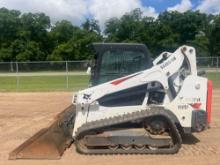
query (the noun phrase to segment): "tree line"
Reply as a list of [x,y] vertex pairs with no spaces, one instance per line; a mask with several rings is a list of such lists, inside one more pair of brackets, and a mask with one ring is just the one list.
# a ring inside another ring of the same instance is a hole
[[127,42],[142,43],[146,44],[154,56],[155,56],[164,51],[173,51],[181,45],[185,44],[193,46],[197,49],[198,56],[220,56],[220,15],[214,15],[202,13],[198,11],[188,11],[181,13],[174,11],[170,12],[166,11],[160,14],[157,19],[149,17],[143,15],[140,9],[136,9],[130,12],[125,14],[120,18],[112,18],[106,21],[105,28],[101,30],[97,20],[92,19],[88,19],[79,26],[74,25],[70,22],[66,20],[59,21],[54,24],[51,23],[50,17],[42,13],[22,13],[17,10],[9,10],[5,8],[0,8],[0,61],[46,61],[50,60],[54,61],[67,60],[84,60],[93,58],[93,52],[90,45],[94,42]]

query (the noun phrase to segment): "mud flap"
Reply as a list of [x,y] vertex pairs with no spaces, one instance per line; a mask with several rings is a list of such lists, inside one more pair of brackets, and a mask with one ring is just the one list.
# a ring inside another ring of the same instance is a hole
[[62,112],[56,116],[56,120],[55,121],[50,127],[43,129],[38,132],[33,136],[15,149],[9,154],[9,160],[22,159],[60,159],[65,150],[65,149],[69,147],[73,141],[72,136],[72,131],[74,126],[75,114],[75,109],[74,105],[71,105],[68,107]]

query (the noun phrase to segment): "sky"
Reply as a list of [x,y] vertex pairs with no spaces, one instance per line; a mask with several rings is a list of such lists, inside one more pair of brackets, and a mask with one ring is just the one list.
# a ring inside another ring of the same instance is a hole
[[110,18],[115,17],[120,18],[124,14],[133,10],[136,8],[140,8],[145,16],[157,17],[159,13],[166,10],[171,11],[176,10],[180,12],[184,12],[188,10],[199,10],[202,12],[214,14],[220,14],[220,0],[0,0],[0,8],[5,7],[9,9],[15,9],[19,10],[23,12],[43,12],[50,16],[53,23],[60,20],[65,19],[70,21],[76,25],[80,25],[87,18],[93,18],[99,21],[101,28],[103,28],[106,21]]

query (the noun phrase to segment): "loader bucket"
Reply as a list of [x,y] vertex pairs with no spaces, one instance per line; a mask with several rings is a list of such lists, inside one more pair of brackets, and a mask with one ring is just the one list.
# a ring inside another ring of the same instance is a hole
[[62,112],[56,116],[56,120],[55,121],[52,125],[47,128],[42,129],[29,139],[15,149],[9,154],[9,158],[10,160],[21,159],[60,159],[62,155],[66,148],[70,146],[73,141],[72,136],[72,132],[74,124],[75,116],[75,106],[71,105],[68,107]]

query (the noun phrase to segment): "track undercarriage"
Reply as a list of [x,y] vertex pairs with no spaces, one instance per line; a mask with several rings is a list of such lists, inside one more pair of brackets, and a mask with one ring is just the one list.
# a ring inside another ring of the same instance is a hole
[[164,109],[155,109],[153,110],[144,110],[133,113],[123,115],[108,119],[105,119],[84,124],[78,131],[75,141],[76,148],[80,153],[87,154],[173,154],[177,152],[181,146],[181,138],[177,129],[174,123]]

